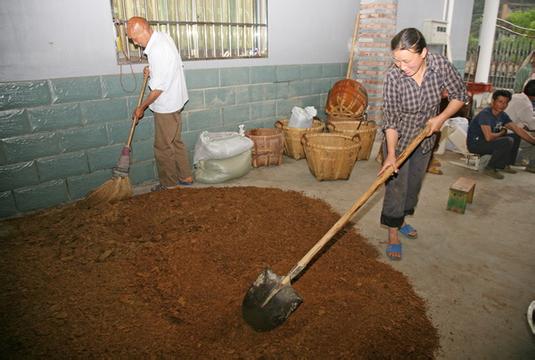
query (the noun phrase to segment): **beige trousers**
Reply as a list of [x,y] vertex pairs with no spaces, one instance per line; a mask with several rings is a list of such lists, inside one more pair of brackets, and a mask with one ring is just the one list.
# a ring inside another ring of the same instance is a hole
[[184,180],[192,175],[187,149],[181,138],[181,118],[180,111],[172,113],[158,113],[154,112],[155,136],[154,143],[154,151],[158,172],[160,184],[168,187],[175,186],[179,180]]

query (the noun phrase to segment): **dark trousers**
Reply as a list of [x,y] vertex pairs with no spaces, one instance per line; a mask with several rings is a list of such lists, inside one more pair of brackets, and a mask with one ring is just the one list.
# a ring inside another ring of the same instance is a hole
[[487,167],[495,169],[503,169],[505,166],[514,164],[517,157],[521,138],[515,134],[509,134],[492,141],[488,142],[483,139],[472,143],[468,143],[468,150],[473,153],[481,155],[491,155],[491,158],[488,163]]
[[[418,197],[432,152],[431,150],[424,154],[420,145],[404,163],[399,169],[398,174],[388,180],[385,186],[385,194],[381,216],[381,224],[391,227],[402,227],[405,216],[414,214],[415,208],[418,201]],[[383,148],[384,153],[386,154],[386,148]]]

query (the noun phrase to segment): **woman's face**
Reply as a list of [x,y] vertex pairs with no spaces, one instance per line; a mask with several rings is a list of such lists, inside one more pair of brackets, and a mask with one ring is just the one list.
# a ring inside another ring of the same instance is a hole
[[422,68],[424,64],[428,49],[424,48],[421,54],[410,50],[401,50],[399,49],[392,51],[393,64],[397,67],[407,75],[411,77],[418,73]]

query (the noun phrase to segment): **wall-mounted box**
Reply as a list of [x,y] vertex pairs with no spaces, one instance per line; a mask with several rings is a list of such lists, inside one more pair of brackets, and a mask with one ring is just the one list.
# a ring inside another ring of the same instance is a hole
[[427,44],[432,45],[447,45],[448,38],[447,29],[447,21],[435,20],[431,20],[427,19],[429,20],[424,20],[422,32],[426,40]]

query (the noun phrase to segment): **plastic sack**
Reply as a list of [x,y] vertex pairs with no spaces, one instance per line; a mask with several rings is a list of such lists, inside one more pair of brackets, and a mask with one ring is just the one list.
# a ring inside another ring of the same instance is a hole
[[468,119],[461,117],[449,118],[446,123],[450,128],[446,144],[446,149],[455,152],[463,154],[469,153],[467,148],[466,141],[468,129]]
[[243,136],[236,132],[213,132],[203,131],[199,136],[194,151],[193,163],[196,164],[200,161],[211,159],[224,159],[232,157],[251,149],[254,145],[252,140]]
[[289,121],[288,127],[299,128],[310,128],[312,125],[314,116],[317,116],[317,111],[313,106],[309,106],[304,109],[296,106],[292,108],[292,114]]
[[252,154],[251,150],[247,150],[247,151],[232,157],[225,159],[212,159],[199,161],[195,166],[193,173],[195,180],[201,183],[206,183],[211,184],[220,183],[246,175],[252,169]]

